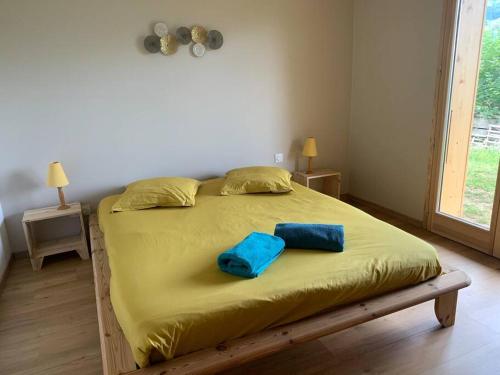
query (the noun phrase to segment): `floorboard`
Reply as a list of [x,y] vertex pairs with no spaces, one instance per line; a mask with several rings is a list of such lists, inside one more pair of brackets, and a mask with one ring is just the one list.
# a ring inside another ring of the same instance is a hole
[[[224,373],[228,375],[255,374],[426,374],[480,375],[500,374],[500,279],[500,261],[456,243],[378,212],[370,213],[430,242],[437,248],[442,261],[465,271],[472,279],[472,286],[460,291],[455,327],[441,330],[434,314],[432,301],[315,341],[304,344]],[[0,298],[0,373],[15,375],[26,374],[101,374],[100,351],[91,262],[81,260],[76,253],[47,257],[41,272],[33,272],[28,259],[14,260]]]

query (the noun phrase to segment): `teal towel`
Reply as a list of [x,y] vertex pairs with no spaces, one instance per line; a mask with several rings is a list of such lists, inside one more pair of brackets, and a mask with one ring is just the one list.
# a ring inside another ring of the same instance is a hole
[[338,252],[342,252],[344,247],[344,225],[324,224],[311,224],[289,223],[281,223],[276,225],[274,235],[282,238],[285,242],[287,248],[316,249],[328,250]]
[[248,278],[254,278],[260,275],[282,252],[285,246],[285,242],[281,238],[265,233],[253,232],[242,241],[235,246],[220,254],[217,260],[219,268],[223,271],[238,276]]

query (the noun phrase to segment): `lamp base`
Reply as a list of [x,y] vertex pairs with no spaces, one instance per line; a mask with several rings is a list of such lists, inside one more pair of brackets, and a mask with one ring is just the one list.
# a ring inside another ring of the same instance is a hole
[[313,173],[312,166],[312,157],[309,157],[308,160],[308,165],[307,169],[306,174],[311,174]]
[[58,194],[60,202],[60,204],[57,209],[59,210],[63,210],[71,208],[70,207],[70,206],[66,204],[64,194],[62,187],[58,187]]

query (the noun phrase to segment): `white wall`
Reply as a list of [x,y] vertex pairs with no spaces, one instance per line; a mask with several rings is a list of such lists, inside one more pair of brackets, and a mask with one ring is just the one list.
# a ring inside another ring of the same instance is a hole
[[[0,194],[14,251],[26,250],[20,224],[23,210],[57,203],[56,191],[43,186],[47,165],[52,160],[62,160],[71,183],[66,190],[67,198],[96,204],[103,196],[116,192],[132,180],[151,176],[180,175],[200,178],[222,174],[230,168],[254,164],[272,164],[274,152],[285,152],[285,166],[293,170],[300,143],[306,136],[317,136],[320,155],[315,165],[336,167],[347,175],[347,143],[350,102],[352,55],[352,2],[348,0],[157,0],[15,0],[0,0]],[[142,39],[150,33],[154,21],[166,21],[170,27],[198,24],[218,29],[224,34],[225,44],[221,50],[207,53],[202,59],[192,58],[187,47],[180,47],[177,54],[169,57],[147,54],[142,47]]]
[[422,221],[427,183],[427,174],[432,126],[435,81],[438,62],[438,54],[442,9],[442,0],[354,0],[354,34],[351,112],[351,122],[349,139],[350,179],[349,192],[355,196],[368,200]]
[[11,255],[10,246],[5,223],[4,216],[1,204],[0,205],[0,278],[1,280],[8,265]]

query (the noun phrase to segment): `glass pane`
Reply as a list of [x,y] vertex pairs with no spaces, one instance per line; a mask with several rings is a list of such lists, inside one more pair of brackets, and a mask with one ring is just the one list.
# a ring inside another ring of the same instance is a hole
[[500,155],[500,0],[462,0],[459,14],[449,100],[447,132],[441,180],[441,191],[438,211],[486,227],[490,226]]
[[500,153],[500,0],[488,0],[487,4],[485,22],[483,31],[480,66],[475,105],[474,117],[470,149],[468,157],[463,214],[466,219],[481,225],[489,226],[492,212]]

